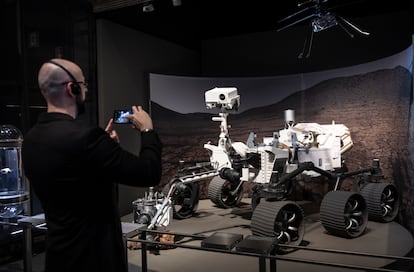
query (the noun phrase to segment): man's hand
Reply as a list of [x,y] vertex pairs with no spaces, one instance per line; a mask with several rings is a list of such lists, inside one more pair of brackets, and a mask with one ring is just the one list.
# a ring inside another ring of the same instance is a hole
[[111,138],[117,142],[118,143],[120,143],[120,141],[117,133],[116,130],[113,129],[113,118],[111,118],[108,123],[105,129],[105,131],[109,134],[110,138]]
[[149,114],[144,110],[143,110],[141,106],[132,106],[133,114],[127,115],[125,117],[130,119],[132,123],[132,127],[140,131],[151,130],[153,129],[153,123],[151,118]]

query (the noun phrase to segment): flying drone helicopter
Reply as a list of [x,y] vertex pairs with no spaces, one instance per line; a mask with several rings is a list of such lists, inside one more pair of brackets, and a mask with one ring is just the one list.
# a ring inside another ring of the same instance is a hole
[[305,21],[309,20],[311,29],[309,40],[306,37],[302,51],[298,56],[298,58],[309,57],[311,52],[314,33],[315,33],[337,26],[341,27],[352,39],[355,35],[351,32],[353,31],[366,36],[370,35],[370,33],[363,30],[348,20],[331,11],[339,7],[339,5],[328,7],[328,0],[308,0],[303,2],[298,2],[297,7],[301,8],[300,10],[278,21],[277,24],[282,26],[277,29],[278,32]]

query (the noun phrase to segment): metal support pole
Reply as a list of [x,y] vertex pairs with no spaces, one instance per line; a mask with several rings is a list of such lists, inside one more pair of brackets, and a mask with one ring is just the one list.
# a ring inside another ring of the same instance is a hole
[[24,264],[24,272],[32,272],[32,224],[28,222],[25,222],[20,224],[23,228],[23,236]]
[[270,260],[269,258],[270,268],[270,272],[275,272],[277,271],[276,266],[276,259],[271,258]]
[[266,258],[264,256],[260,256],[259,259],[259,271],[261,272],[265,272],[266,270]]
[[128,244],[127,238],[124,234],[122,238],[123,239],[124,247],[125,259],[126,265],[128,268],[128,251],[127,242]]
[[[145,242],[141,242],[141,256],[142,272],[148,272],[147,263],[147,244]],[[141,239],[144,240],[146,240],[146,231],[143,231],[141,235]]]
[[33,228],[44,229],[45,223],[44,214],[40,214],[32,217],[24,217],[18,220],[18,226],[22,227],[23,237],[23,244],[24,272],[32,272],[32,260],[33,254],[32,245],[33,241],[32,238],[33,232]]

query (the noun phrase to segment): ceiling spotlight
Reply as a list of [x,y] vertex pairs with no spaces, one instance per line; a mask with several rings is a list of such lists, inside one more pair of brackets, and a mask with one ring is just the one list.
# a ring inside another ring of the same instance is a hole
[[142,8],[143,12],[149,13],[147,12],[153,12],[155,10],[154,5],[150,2],[146,2],[148,3],[144,3]]
[[174,6],[181,6],[182,2],[181,0],[172,0],[173,7]]

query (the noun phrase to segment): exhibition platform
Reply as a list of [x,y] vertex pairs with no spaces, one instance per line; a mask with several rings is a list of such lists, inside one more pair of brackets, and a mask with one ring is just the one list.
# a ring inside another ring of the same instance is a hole
[[[175,235],[175,246],[164,249],[152,249],[142,252],[142,244],[133,242],[140,238],[131,234],[128,239],[129,246],[135,243],[135,249],[127,249],[129,268],[129,272],[185,272],[236,271],[243,272],[247,271],[298,272],[302,271],[311,272],[402,271],[413,271],[414,266],[413,249],[414,241],[409,231],[396,222],[380,223],[369,221],[365,233],[359,237],[353,238],[342,238],[328,234],[320,223],[318,214],[314,213],[305,217],[305,229],[303,246],[287,254],[275,255],[275,258],[266,258],[265,262],[256,254],[246,254],[238,252],[234,249],[224,250],[207,248],[202,246],[202,236],[206,238],[218,233],[242,235],[244,239],[251,235],[250,226],[251,211],[250,198],[245,198],[239,207],[230,209],[222,209],[215,207],[210,200],[200,200],[197,212],[193,217],[181,220],[174,219],[164,230]],[[0,266],[0,272],[16,271],[24,271],[23,261],[19,261]],[[37,272],[43,271],[44,253],[33,256],[32,271]],[[124,225],[131,228],[132,214],[122,218]],[[190,237],[198,237],[196,240]]]
[[[396,222],[386,223],[368,222],[366,232],[359,237],[350,239],[328,235],[319,221],[319,215],[315,213],[305,217],[304,249],[298,249],[286,254],[276,256],[276,261],[272,268],[271,260],[267,260],[265,271],[292,272],[304,271],[309,272],[339,272],[374,271],[374,269],[385,269],[383,271],[413,271],[414,261],[411,257],[413,252],[413,238],[409,231]],[[129,272],[141,271],[184,272],[231,271],[260,271],[260,261],[258,257],[237,254],[234,249],[228,254],[220,250],[216,252],[204,250],[201,239],[178,239],[176,243],[177,247],[171,249],[151,251],[147,254],[145,262],[148,267],[142,267],[142,253],[140,249],[128,250]],[[208,237],[215,233],[242,234],[244,238],[251,236],[250,225],[251,211],[250,198],[245,198],[239,207],[230,209],[222,209],[215,207],[210,200],[201,200],[196,213],[193,217],[181,220],[174,220],[167,228],[169,232]],[[129,221],[130,217],[125,217],[123,221]],[[179,246],[189,245],[189,248]]]

